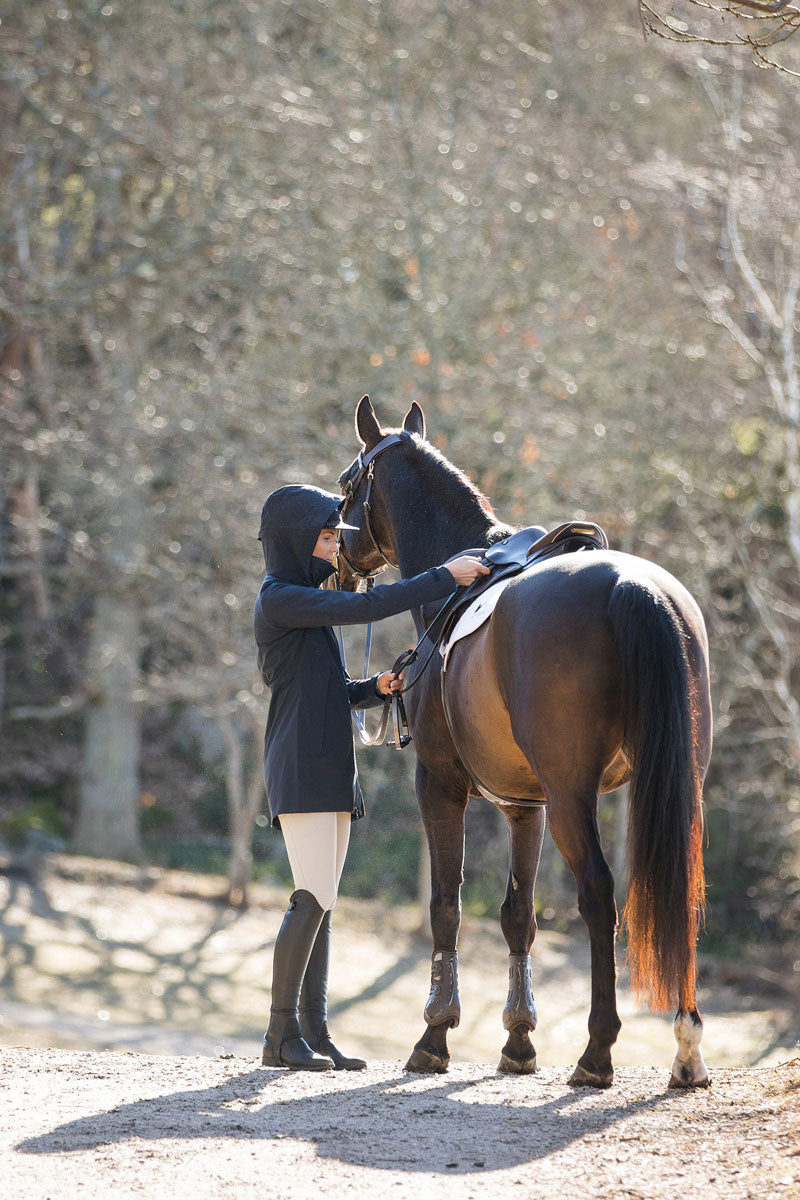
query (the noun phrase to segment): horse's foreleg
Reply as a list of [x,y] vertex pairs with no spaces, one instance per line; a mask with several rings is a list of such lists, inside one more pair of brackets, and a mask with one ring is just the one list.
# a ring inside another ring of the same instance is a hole
[[591,953],[591,1006],[588,1024],[589,1042],[569,1081],[574,1086],[609,1087],[613,1081],[611,1050],[621,1027],[616,1005],[615,939],[617,918],[613,876],[601,850],[596,821],[596,794],[581,802],[552,799],[549,807],[551,832],[555,842],[574,874],[578,889],[578,906],[589,933]]
[[451,1059],[447,1043],[447,1030],[458,1025],[460,1018],[457,953],[456,948],[461,916],[460,890],[463,879],[464,841],[464,822],[467,797],[464,787],[433,778],[419,762],[417,768],[417,793],[430,851],[432,884],[430,914],[434,948],[431,963],[431,991],[423,1013],[428,1028],[414,1048],[405,1069],[416,1072],[445,1072]]
[[544,808],[506,810],[509,841],[509,872],[506,896],[501,909],[501,927],[509,948],[509,990],[503,1014],[503,1024],[508,1033],[498,1068],[501,1072],[522,1074],[536,1072],[536,1053],[530,1039],[530,1032],[536,1028],[537,1016],[531,982],[530,950],[536,933],[534,901],[534,886],[540,858],[545,826]]
[[703,1027],[699,1012],[696,1008],[689,1011],[679,1010],[675,1018],[674,1029],[678,1047],[672,1068],[669,1086],[676,1088],[709,1087],[710,1083],[709,1074],[700,1049]]

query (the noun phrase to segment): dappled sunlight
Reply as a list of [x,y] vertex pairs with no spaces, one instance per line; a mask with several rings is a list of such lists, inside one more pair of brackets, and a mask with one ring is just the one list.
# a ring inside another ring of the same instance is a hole
[[[65,858],[63,874],[57,868],[33,877],[0,879],[0,1045],[28,1044],[136,1050],[155,1053],[258,1054],[267,1016],[271,950],[286,900],[280,891],[256,887],[251,908],[244,914],[196,893],[198,878],[171,873],[161,884],[129,868]],[[387,908],[343,897],[335,909],[329,1010],[332,1028],[343,1043],[372,1060],[405,1060],[424,1027],[422,1009],[428,992],[430,944],[415,933],[419,915],[410,907]],[[712,983],[699,994],[706,1022],[704,1045],[712,1066],[775,1062],[788,1057],[800,1033],[789,993],[758,993],[746,972],[738,984]],[[580,927],[573,935],[540,931],[533,950],[533,987],[540,1019],[534,1038],[540,1065],[567,1069],[585,1047],[589,991],[588,940]],[[507,990],[507,950],[497,922],[466,917],[460,939],[462,1023],[450,1038],[454,1064],[467,1061],[496,1065],[505,1035],[500,1021]],[[617,1065],[653,1065],[666,1071],[675,1047],[671,1022],[635,1005],[623,971],[618,995],[623,1028],[613,1054]]]

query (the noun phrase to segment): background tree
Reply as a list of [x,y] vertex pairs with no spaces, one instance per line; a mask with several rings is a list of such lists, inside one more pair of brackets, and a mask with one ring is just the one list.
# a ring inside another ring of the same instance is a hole
[[800,28],[800,8],[791,0],[723,0],[719,3],[709,3],[705,0],[685,0],[679,4],[671,4],[668,10],[660,2],[652,5],[643,0],[639,0],[639,11],[644,31],[673,42],[745,48],[752,53],[753,61],[759,66],[775,69],[782,74],[797,79],[800,75],[796,45],[786,46]]
[[[266,698],[255,673],[250,616],[263,562],[255,534],[265,493],[295,479],[330,486],[357,450],[351,417],[359,395],[369,390],[385,422],[400,421],[413,398],[425,406],[431,438],[489,494],[504,519],[522,524],[586,515],[605,525],[613,544],[662,561],[702,597],[713,633],[719,737],[709,789],[708,875],[717,881],[711,931],[721,937],[740,926],[782,939],[796,881],[791,723],[796,608],[790,473],[793,325],[783,314],[793,289],[796,94],[770,72],[749,73],[741,100],[736,170],[716,108],[697,79],[711,78],[728,112],[724,51],[645,43],[629,0],[597,6],[418,0],[401,10],[387,3],[296,4],[97,7],[13,2],[3,23],[0,352],[3,488],[0,528],[0,629],[6,664],[0,776],[6,822],[41,824],[96,852],[150,857],[170,865],[230,868],[230,894],[244,895],[254,853],[257,870],[286,871],[278,845],[255,810]],[[383,750],[363,758],[370,817],[354,843],[347,880],[359,893],[414,895],[419,834],[407,758]],[[504,833],[491,808],[472,805],[469,821],[484,853],[468,859],[468,904],[495,909],[505,883]],[[379,631],[374,662],[391,661],[413,630],[401,621]],[[549,850],[543,868],[543,907],[562,912],[561,867]],[[611,856],[619,855],[622,804],[616,797],[602,811]],[[737,897],[735,882],[745,867],[751,896]],[[354,671],[361,643],[347,639]],[[104,829],[115,844],[91,842]]]

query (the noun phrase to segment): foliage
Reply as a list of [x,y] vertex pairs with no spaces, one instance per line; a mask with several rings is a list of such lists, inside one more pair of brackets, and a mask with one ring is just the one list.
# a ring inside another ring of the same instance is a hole
[[[60,788],[69,829],[84,804],[80,737],[108,682],[103,646],[130,655],[127,695],[142,739],[137,783],[129,801],[143,814],[149,854],[183,841],[224,858],[222,794],[230,800],[233,750],[241,746],[240,776],[257,773],[266,697],[254,669],[250,615],[262,564],[255,536],[261,502],[271,488],[296,479],[330,487],[354,455],[353,405],[368,390],[386,424],[399,423],[412,400],[424,404],[431,440],[486,491],[504,520],[548,525],[583,514],[604,524],[614,545],[659,560],[699,595],[711,632],[718,737],[707,793],[712,923],[719,937],[741,930],[786,941],[800,937],[798,744],[798,480],[790,408],[797,309],[779,327],[768,318],[753,278],[782,314],[796,261],[797,95],[772,73],[739,74],[726,49],[643,42],[634,6],[505,2],[322,3],[89,5],[12,0],[3,19],[0,348],[2,507],[0,526],[0,650],[6,663],[1,754],[5,809],[27,805],[32,787]],[[355,834],[345,887],[408,895],[418,843],[409,758],[386,751],[363,757],[370,818]],[[505,887],[503,822],[471,806],[467,871],[469,904],[496,908]],[[547,846],[542,874],[544,906],[561,912],[574,903],[574,888]],[[200,724],[211,761],[191,764],[175,726],[181,714]],[[412,630],[400,620],[378,634],[373,662],[391,662]],[[257,825],[254,870],[284,871],[277,839]],[[603,830],[619,877],[619,805],[604,801]],[[114,630],[108,611],[127,614],[126,635]]]
[[7,843],[14,848],[24,847],[32,830],[60,841],[67,835],[67,829],[63,814],[54,798],[47,797],[38,800],[26,807],[7,814],[0,822],[0,832]]

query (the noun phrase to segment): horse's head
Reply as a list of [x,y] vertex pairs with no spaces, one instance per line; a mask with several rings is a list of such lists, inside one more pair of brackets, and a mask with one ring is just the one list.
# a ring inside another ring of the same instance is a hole
[[385,484],[376,472],[376,462],[385,451],[409,441],[408,434],[425,435],[424,413],[416,402],[412,404],[401,429],[383,430],[378,422],[369,397],[364,395],[356,408],[355,421],[356,431],[363,445],[358,456],[338,479],[346,500],[342,510],[349,523],[358,526],[358,532],[344,531],[340,559],[340,583],[343,590],[356,590],[360,579],[374,575],[388,565],[398,566],[396,549],[386,496]]

